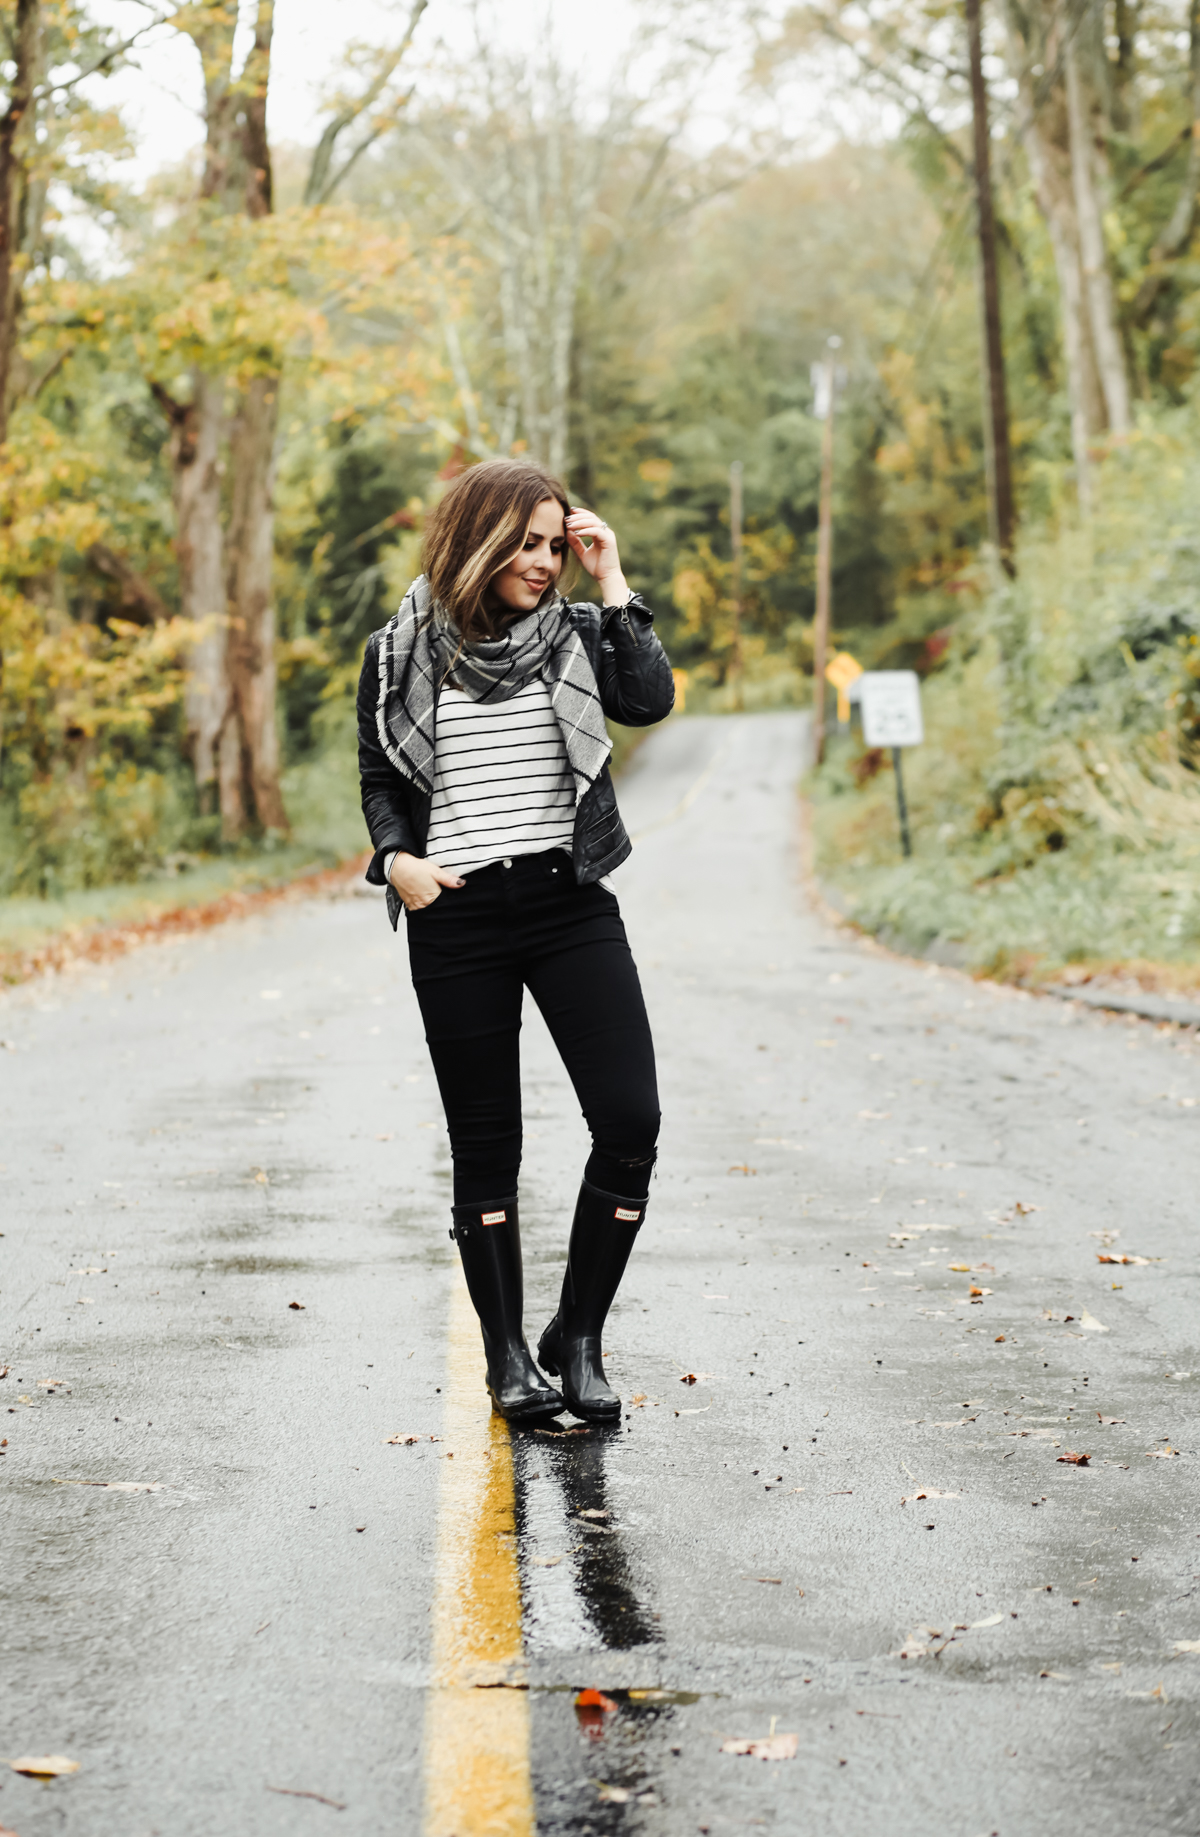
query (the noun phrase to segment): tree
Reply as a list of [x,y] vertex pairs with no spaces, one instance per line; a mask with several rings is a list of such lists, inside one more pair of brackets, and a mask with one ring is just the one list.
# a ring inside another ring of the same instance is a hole
[[1052,0],[1005,0],[1008,34],[1021,100],[1020,131],[1052,245],[1059,286],[1062,338],[1071,407],[1071,432],[1079,501],[1084,510],[1090,505],[1090,445],[1103,430],[1126,434],[1130,425],[1129,381],[1119,331],[1114,282],[1104,235],[1102,198],[1107,175],[1104,152],[1108,137],[1102,9],[1092,0],[1082,0],[1065,12]]
[[[228,371],[228,353],[205,351],[193,361],[187,400],[177,400],[157,381],[153,389],[168,418],[176,503],[181,607],[199,629],[187,685],[187,713],[194,771],[202,807],[219,809],[222,835],[232,841],[250,831],[286,831],[276,710],[275,616],[273,586],[276,447],[285,351],[267,336],[255,350],[242,350],[236,376]],[[251,237],[274,213],[272,162],[266,127],[274,16],[273,0],[257,0],[254,40],[239,73],[234,71],[235,0],[190,0],[173,15],[173,24],[193,39],[200,57],[205,85],[206,147],[196,218],[198,242],[210,239],[218,275],[231,247],[221,227],[243,220]],[[381,55],[358,96],[340,94],[311,161],[304,201],[314,210],[325,204],[368,146],[394,121],[398,102],[385,96],[429,0],[415,0],[399,44]],[[368,129],[338,166],[339,141],[366,116]],[[228,453],[228,489],[222,489],[222,463]]]

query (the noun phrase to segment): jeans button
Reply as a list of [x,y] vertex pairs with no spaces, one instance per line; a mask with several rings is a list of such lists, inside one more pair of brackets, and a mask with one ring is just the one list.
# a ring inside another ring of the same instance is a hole
[[512,865],[512,860],[509,858],[504,858],[502,864],[505,869],[511,869]]

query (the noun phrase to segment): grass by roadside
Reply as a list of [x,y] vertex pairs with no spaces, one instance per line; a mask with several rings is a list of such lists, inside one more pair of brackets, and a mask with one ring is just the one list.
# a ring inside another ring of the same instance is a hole
[[903,765],[914,851],[909,861],[902,856],[891,758],[869,759],[857,738],[835,738],[826,765],[811,777],[813,866],[819,880],[833,889],[843,912],[865,930],[917,953],[939,948],[975,973],[1031,984],[1122,975],[1158,992],[1200,992],[1200,834],[1191,828],[1138,846],[1119,836],[1075,828],[1059,847],[1046,847],[1043,833],[1022,838],[1011,824],[1002,842],[979,819],[987,761],[994,752],[997,712],[980,680],[965,693],[950,679],[925,695],[926,745],[905,752]]
[[[184,870],[134,882],[80,890],[55,899],[15,898],[0,900],[0,986],[16,984],[44,971],[120,955],[150,939],[207,928],[292,896],[308,896],[346,879],[369,858],[359,796],[356,758],[352,747],[332,747],[290,769],[284,779],[285,799],[295,827],[288,843],[231,855],[198,859]],[[612,769],[616,775],[628,764],[649,731],[609,725],[613,740]]]
[[353,750],[338,747],[294,766],[284,777],[285,798],[294,820],[293,838],[288,843],[236,854],[198,859],[184,871],[158,875],[129,883],[79,890],[56,899],[12,898],[0,901],[0,984],[20,982],[43,970],[67,967],[71,962],[119,955],[150,937],[203,928],[285,896],[292,888],[310,892],[342,876],[363,851],[366,838],[358,797],[357,771]]

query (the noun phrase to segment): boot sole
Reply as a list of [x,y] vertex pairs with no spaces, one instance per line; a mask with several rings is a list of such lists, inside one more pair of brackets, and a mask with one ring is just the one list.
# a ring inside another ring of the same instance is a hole
[[[564,1407],[580,1420],[600,1423],[620,1420],[622,1408],[620,1399],[608,1406],[584,1406],[566,1396],[564,1391]],[[539,1342],[537,1362],[545,1374],[551,1377],[561,1378],[561,1368],[554,1355],[544,1351],[543,1344]]]
[[619,1400],[615,1407],[608,1408],[585,1407],[567,1399],[565,1407],[571,1414],[584,1421],[595,1423],[608,1423],[619,1422],[621,1415],[621,1404]]
[[493,1413],[512,1423],[548,1420],[562,1414],[568,1407],[565,1401],[557,1400],[514,1407],[506,1410],[502,1407],[493,1394],[489,1391]]

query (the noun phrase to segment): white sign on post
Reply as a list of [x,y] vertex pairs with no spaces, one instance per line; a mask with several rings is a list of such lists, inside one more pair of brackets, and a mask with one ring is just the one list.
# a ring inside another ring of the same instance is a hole
[[864,672],[855,685],[862,709],[863,737],[867,747],[905,747],[921,744],[924,738],[919,681],[914,671]]

